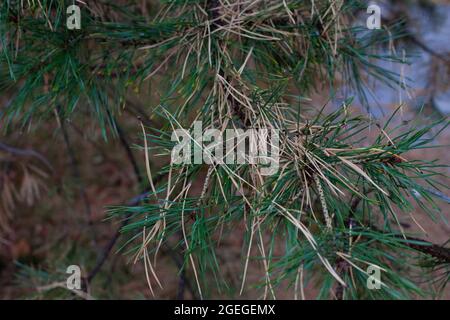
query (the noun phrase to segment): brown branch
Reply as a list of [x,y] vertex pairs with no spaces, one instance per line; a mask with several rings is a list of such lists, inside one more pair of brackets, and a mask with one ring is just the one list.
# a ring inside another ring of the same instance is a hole
[[[108,242],[100,254],[96,264],[85,280],[85,290],[99,272],[106,262],[121,234],[121,230],[128,224],[132,217],[132,213],[128,213],[125,217],[121,224],[112,237]],[[108,109],[108,114],[114,122],[117,129],[117,132],[121,143],[133,168],[137,181],[142,188],[143,180],[136,160],[129,145],[126,137],[122,129],[114,117],[113,119]],[[196,294],[190,282],[186,277],[185,271],[183,267],[183,263],[177,258],[175,254],[170,248],[166,250],[180,271],[179,282],[179,286],[177,294],[177,299],[182,300],[184,296],[185,287],[191,292],[193,298],[196,299]],[[129,206],[136,206],[146,199],[151,192],[152,191],[146,191],[141,194],[128,201],[126,205]],[[165,177],[165,174],[159,174],[154,179],[154,183],[157,183]]]
[[[414,241],[421,242],[425,243],[423,245],[412,243],[407,243],[408,246],[414,249],[423,253],[431,256],[437,259],[438,259],[438,261],[446,263],[450,263],[450,248],[443,247],[421,239],[411,237],[407,237],[408,242],[409,241]],[[401,237],[400,235],[397,237]]]
[[416,37],[411,35],[409,38],[409,40],[419,47],[424,51],[442,61],[445,63],[450,63],[450,59],[442,54],[439,53],[434,50],[426,45]]
[[[424,254],[431,256],[441,262],[450,263],[450,249],[419,238],[411,237],[400,234],[395,234],[394,237],[399,239],[403,239],[407,242],[404,243],[409,247]],[[361,200],[361,198],[357,198],[352,202],[351,208],[351,212],[354,213]],[[377,232],[386,234],[385,232],[376,228],[372,226],[370,229]]]
[[[88,227],[93,227],[94,225],[92,214],[91,206],[86,192],[84,184],[82,180],[78,161],[69,137],[67,129],[65,120],[62,115],[61,109],[58,105],[56,108],[56,116],[57,116],[63,138],[69,158],[72,171],[72,176],[76,183],[78,187],[79,191],[79,195],[83,202]],[[97,245],[97,240],[95,232],[91,233],[92,241],[95,246]]]
[[54,170],[53,169],[50,163],[44,156],[37,152],[31,149],[21,149],[14,147],[11,146],[4,143],[0,142],[0,150],[1,150],[14,155],[28,157],[33,157],[37,159],[47,166],[52,172]]
[[[423,254],[429,255],[434,258],[439,262],[446,263],[450,263],[450,248],[443,247],[422,239],[418,238],[405,236],[401,234],[394,234],[393,237],[400,240],[405,240],[405,245]],[[353,200],[351,204],[349,216],[347,220],[349,227],[355,227],[355,222],[353,217],[360,202],[361,202],[361,198],[358,197]],[[349,267],[348,263],[344,260],[339,257],[337,260],[337,272],[340,274],[345,273]],[[344,293],[344,288],[340,283],[335,287],[334,293],[336,300],[342,300]],[[370,229],[371,231],[375,231],[379,233],[386,234],[385,232],[376,228],[372,226]]]
[[[89,274],[86,280],[89,285],[101,269],[109,256],[114,246],[119,239],[121,230],[126,226],[132,217],[132,213],[128,213],[125,217],[121,224],[107,244],[102,251],[98,259],[96,264]],[[137,182],[142,186],[143,182],[137,162],[129,146],[126,138],[122,129],[117,122],[112,116],[109,110],[107,110],[108,115],[114,123],[117,129],[120,141],[126,153],[129,160],[133,167]],[[130,200],[126,205],[129,206],[134,206],[138,205],[141,201],[145,199],[149,193],[149,191],[145,191],[145,192]],[[162,175],[155,177],[155,184],[164,176]]]
[[[400,240],[401,239],[405,240],[405,245],[413,249],[422,253],[430,256],[434,258],[439,262],[446,263],[450,263],[450,249],[419,238],[411,237],[400,234],[394,234],[393,237]],[[384,233],[384,232],[372,226],[370,229],[377,232]]]
[[[127,225],[132,217],[132,213],[128,213],[125,217],[121,224],[100,254],[96,264],[89,274],[86,280],[88,285],[91,283],[103,266],[110,254],[112,250],[119,238],[121,234],[121,230]],[[126,206],[136,206],[147,197],[150,193],[150,191],[147,191],[135,197],[126,203]],[[156,184],[161,178],[162,180],[163,174],[153,179]]]

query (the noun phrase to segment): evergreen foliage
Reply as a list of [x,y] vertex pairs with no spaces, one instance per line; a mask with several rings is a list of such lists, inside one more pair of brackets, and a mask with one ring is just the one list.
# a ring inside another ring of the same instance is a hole
[[[153,114],[141,122],[148,183],[144,199],[136,205],[110,208],[110,214],[127,220],[122,230],[128,240],[123,249],[145,265],[147,280],[152,291],[160,282],[153,262],[163,244],[183,251],[185,268],[201,297],[206,298],[215,290],[240,293],[248,286],[260,286],[264,298],[276,298],[276,286],[285,283],[294,287],[296,296],[301,297],[306,286],[318,287],[318,299],[397,299],[438,294],[424,289],[414,277],[428,278],[444,287],[449,277],[449,250],[405,233],[398,218],[409,214],[414,218],[415,202],[437,223],[445,219],[434,196],[437,189],[445,193],[449,187],[437,181],[444,167],[436,162],[408,160],[408,152],[429,147],[449,122],[443,118],[426,125],[393,126],[394,113],[388,123],[378,123],[365,96],[368,80],[376,80],[402,91],[405,85],[399,75],[380,66],[379,61],[406,63],[404,57],[382,54],[377,50],[406,35],[401,23],[370,31],[356,23],[356,15],[368,7],[365,1],[297,0],[271,1],[169,0],[156,2],[145,15],[137,1],[98,1],[95,5],[78,3],[82,9],[82,30],[67,30],[66,9],[73,1],[5,1],[0,6],[0,90],[14,95],[1,115],[6,128],[25,127],[34,122],[90,117],[97,119],[106,139],[109,129],[117,134],[117,118],[127,106],[127,96],[150,93],[147,103]],[[280,131],[280,160],[278,173],[262,176],[260,164],[174,164],[169,161],[175,142],[171,139],[173,130],[186,128],[192,133],[194,121],[202,121],[204,129],[275,129]],[[241,229],[244,234],[241,285],[233,289],[223,276],[217,254],[222,236],[237,237]],[[318,93],[334,102],[341,86],[348,95],[333,112],[308,98]],[[381,290],[370,290],[367,286],[369,265],[381,267]],[[263,267],[264,276],[259,283],[249,283],[246,276],[257,263]],[[368,110],[367,116],[356,113],[352,96],[357,97]],[[154,162],[156,156],[168,163],[158,170]],[[193,190],[200,180],[199,192]]]

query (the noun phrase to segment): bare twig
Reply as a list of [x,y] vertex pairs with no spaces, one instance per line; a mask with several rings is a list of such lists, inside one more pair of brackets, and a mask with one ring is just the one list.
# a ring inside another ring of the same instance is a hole
[[[82,181],[78,162],[75,153],[71,144],[70,140],[65,123],[61,116],[61,112],[59,107],[57,107],[56,113],[58,117],[63,138],[70,161],[72,170],[72,174],[78,186],[80,198],[82,199],[84,205],[84,209],[89,227],[93,226],[92,213],[90,203],[86,193],[84,185]],[[93,241],[96,245],[96,238],[95,233],[92,233]]]
[[[122,230],[129,222],[132,217],[132,213],[128,213],[125,217],[121,224],[113,236],[109,241],[102,251],[98,259],[96,264],[89,274],[87,278],[87,284],[91,283],[103,266],[120,236]],[[148,196],[152,191],[146,191],[135,197],[126,203],[127,206],[136,206]],[[154,179],[155,183],[161,180],[165,175],[159,175]]]
[[[397,235],[393,235],[393,237],[405,240],[405,244],[409,247],[424,254],[426,254],[436,259],[441,262],[450,263],[450,249],[419,238],[411,237],[401,234]],[[361,198],[356,198],[353,202],[351,207],[353,213],[357,207],[361,200]],[[373,226],[371,226],[370,229],[377,232],[384,233],[384,232],[380,230]]]
[[423,42],[416,37],[414,36],[410,36],[409,38],[411,42],[412,42],[419,47],[424,51],[442,61],[446,63],[450,63],[450,59],[446,56],[437,52],[423,43]]
[[0,150],[1,150],[14,155],[28,157],[33,157],[37,159],[47,166],[53,172],[53,168],[50,163],[44,156],[37,152],[31,149],[22,149],[14,147],[11,146],[4,143],[0,142]]

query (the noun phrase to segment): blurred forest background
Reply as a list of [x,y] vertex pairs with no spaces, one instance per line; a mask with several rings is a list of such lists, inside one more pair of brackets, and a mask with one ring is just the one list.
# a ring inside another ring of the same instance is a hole
[[[121,222],[117,219],[107,219],[107,207],[130,203],[140,193],[133,166],[145,167],[142,139],[138,117],[156,128],[161,124],[153,122],[151,106],[159,98],[147,89],[139,92],[130,92],[119,119],[121,131],[119,137],[109,137],[105,140],[97,123],[82,113],[74,114],[71,120],[61,124],[54,121],[33,124],[21,132],[3,130],[0,139],[0,299],[35,298],[72,298],[71,293],[57,287],[65,278],[67,265],[81,265],[84,276],[92,275],[92,270],[102,262],[104,249],[109,244]],[[412,57],[409,65],[392,64],[391,68],[403,76],[411,87],[402,93],[380,85],[368,85],[371,89],[369,93],[372,116],[380,119],[381,124],[401,104],[401,115],[397,123],[407,126],[410,121],[420,119],[425,124],[434,119],[448,116],[450,110],[450,0],[430,1],[372,1],[382,7],[383,25],[401,18],[406,19],[410,35],[385,50],[394,50]],[[152,298],[146,282],[142,264],[132,264],[132,257],[118,251],[125,239],[119,238],[90,285],[89,293],[93,298],[108,299],[112,298],[127,299]],[[176,252],[163,248],[156,268],[164,289],[155,290],[156,298],[196,298],[192,282],[177,274],[182,260]],[[226,271],[224,276],[238,288],[240,282],[239,275],[242,268],[242,250],[244,239],[228,235],[224,239],[219,259]],[[439,159],[444,165],[449,163],[450,131],[445,131],[434,144],[446,146],[421,152],[415,151],[408,156],[412,159]],[[432,223],[423,215],[418,214],[418,222],[427,233],[426,239],[442,245],[449,240],[450,226],[443,223]],[[315,104],[327,103],[327,108],[331,110],[352,93],[343,85],[330,102],[320,91],[308,98]],[[249,284],[260,279],[263,272],[258,264],[250,262]],[[438,200],[443,214],[448,220],[450,206],[447,198],[441,196]],[[0,92],[0,111],[8,105],[11,95],[7,92]],[[213,294],[212,298],[238,298],[237,291]],[[242,298],[259,298],[257,288],[250,288],[243,293]],[[292,298],[292,289],[277,290],[278,298]],[[351,106],[352,111],[366,114],[367,110],[356,102]],[[405,220],[401,222],[404,229],[415,231],[417,225]],[[306,297],[315,297],[315,289],[313,284],[305,291]],[[143,1],[142,11],[152,10],[152,1]],[[367,14],[361,11],[360,23],[364,25]],[[138,163],[133,165],[127,152],[131,152]],[[124,138],[132,148],[128,151],[123,148]],[[450,288],[446,287],[443,297],[450,298]],[[153,157],[153,165],[158,166],[158,157]],[[86,1],[89,6],[95,7],[95,1]],[[157,73],[164,77],[164,67]],[[195,188],[201,189],[201,182]]]

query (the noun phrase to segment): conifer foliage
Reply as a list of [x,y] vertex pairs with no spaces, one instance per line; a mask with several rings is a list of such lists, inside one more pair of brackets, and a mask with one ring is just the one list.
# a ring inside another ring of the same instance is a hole
[[[146,278],[153,293],[160,284],[157,259],[163,247],[168,246],[182,253],[184,260],[181,268],[200,298],[209,298],[216,292],[234,292],[236,297],[250,287],[259,287],[263,298],[276,298],[279,285],[292,286],[294,297],[302,298],[306,287],[317,288],[317,299],[395,299],[438,294],[445,286],[449,276],[450,249],[406,232],[400,222],[401,218],[418,214],[414,209],[420,206],[436,224],[446,220],[436,193],[445,193],[448,188],[442,181],[442,166],[435,162],[410,160],[407,152],[428,147],[448,124],[447,120],[439,119],[428,125],[395,126],[400,108],[384,124],[374,118],[365,89],[369,80],[376,80],[398,90],[404,90],[404,81],[393,71],[380,67],[380,61],[404,63],[405,58],[381,53],[377,49],[390,45],[405,34],[400,22],[373,31],[358,23],[356,17],[368,7],[366,1],[316,0],[238,0],[92,1],[22,1],[4,0],[0,6],[0,90],[13,96],[0,115],[7,131],[41,122],[89,118],[96,119],[106,139],[119,134],[118,119],[129,106],[129,96],[136,96],[146,101],[150,117],[142,117],[133,135],[142,135],[143,193],[135,204],[109,208],[110,215],[123,220],[124,251],[145,265]],[[241,283],[233,288],[222,271],[221,240],[226,237],[243,238]],[[238,133],[234,147],[222,151],[233,153],[240,142],[247,147],[242,161],[223,161],[214,143],[196,139],[196,126],[202,124],[201,133],[214,129],[220,133],[213,142],[223,141],[228,128]],[[254,129],[268,141],[276,131],[278,143],[269,143],[265,155],[252,162],[250,150],[261,146],[244,133]],[[180,162],[173,161],[174,150],[181,141],[177,132],[184,133],[195,153]],[[81,28],[67,28],[67,7],[75,4],[81,8]],[[262,271],[260,280],[252,284],[248,276],[256,268]],[[336,95],[343,87],[347,96],[336,104]],[[365,107],[363,113],[355,111],[356,100]],[[324,99],[318,102],[309,98],[318,94]],[[275,163],[277,168],[267,173],[267,167]],[[434,291],[422,283],[433,283]]]

